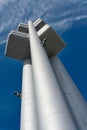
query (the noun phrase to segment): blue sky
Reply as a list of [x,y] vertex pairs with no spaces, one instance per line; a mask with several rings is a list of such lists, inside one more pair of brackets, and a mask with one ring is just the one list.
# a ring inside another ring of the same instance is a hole
[[21,90],[22,82],[22,62],[11,59],[4,56],[4,52],[6,41],[8,34],[11,30],[16,30],[19,23],[22,22],[27,23],[28,19],[34,20],[40,17],[53,27],[54,30],[62,37],[66,44],[66,48],[59,54],[59,57],[68,71],[74,81],[82,94],[85,100],[87,101],[87,68],[86,70],[87,64],[87,57],[86,59],[87,51],[87,1],[85,0],[84,1],[80,0],[53,0],[55,1],[47,0],[38,0],[37,2],[34,0],[33,1],[29,0],[18,0],[20,1],[14,0],[9,1],[11,0],[4,1],[6,0],[1,0],[0,3],[0,18],[1,16],[0,23],[0,130],[19,130],[20,116],[20,99],[16,98],[12,93],[16,90]]

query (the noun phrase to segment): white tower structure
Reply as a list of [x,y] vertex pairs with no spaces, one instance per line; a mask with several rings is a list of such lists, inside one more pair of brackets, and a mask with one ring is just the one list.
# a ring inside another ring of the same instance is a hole
[[12,31],[9,35],[6,47],[5,54],[6,56],[14,58],[18,60],[23,60],[24,63],[23,66],[22,91],[21,108],[21,113],[20,130],[74,130],[87,130],[87,119],[86,108],[86,104],[78,89],[77,88],[74,83],[65,69],[63,65],[56,55],[65,47],[65,43],[63,41],[56,33],[52,28],[41,19],[39,17],[33,24],[30,20],[27,25],[25,24],[19,24],[18,31]]

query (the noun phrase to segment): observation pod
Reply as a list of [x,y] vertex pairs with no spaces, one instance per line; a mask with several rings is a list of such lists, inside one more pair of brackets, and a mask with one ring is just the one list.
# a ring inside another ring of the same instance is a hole
[[[29,58],[31,58],[30,47],[30,45],[29,34],[25,32],[28,32],[27,27],[27,25],[23,24],[19,24],[18,30],[20,31],[11,31],[8,37],[7,43],[6,46],[5,54],[6,56],[14,58],[20,60],[25,60]],[[39,37],[41,40],[41,44],[43,44],[48,56],[50,56],[54,55],[58,53],[65,47],[65,43],[64,42],[51,27],[47,24],[44,23],[46,22],[42,22],[41,18],[39,23],[39,20],[38,22],[34,22],[34,25],[37,30],[37,33]],[[20,32],[21,31],[23,32]]]

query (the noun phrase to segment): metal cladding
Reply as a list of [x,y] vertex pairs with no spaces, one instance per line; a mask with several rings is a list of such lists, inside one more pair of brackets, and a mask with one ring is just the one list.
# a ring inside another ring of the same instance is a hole
[[[29,35],[28,33],[24,33],[26,29],[26,27],[25,27],[26,25],[21,25],[23,24],[19,25],[18,30],[21,30],[19,31],[13,31],[9,34],[8,39],[6,45],[5,55],[9,57],[10,57],[20,60],[25,60],[31,57],[30,50],[30,46]],[[40,19],[35,22],[34,23],[35,27],[38,31],[37,30],[38,35],[41,40],[41,44],[43,44],[45,38],[45,40],[44,47],[48,55],[49,56],[50,56],[54,55],[58,53],[65,47],[65,43],[64,42],[51,27],[47,24],[45,24],[45,22]],[[19,32],[22,31],[24,32]]]
[[28,34],[17,32],[19,31],[12,31],[9,35],[6,47],[6,51],[5,54],[6,56],[20,60],[25,60],[29,58],[30,58],[30,52],[29,39],[27,35]]
[[[36,30],[39,31],[39,29],[40,29],[46,24],[43,20],[39,18],[40,19],[38,19],[33,23]],[[29,33],[28,29],[29,30],[28,28],[28,24],[20,23],[18,27],[18,31],[25,33]]]

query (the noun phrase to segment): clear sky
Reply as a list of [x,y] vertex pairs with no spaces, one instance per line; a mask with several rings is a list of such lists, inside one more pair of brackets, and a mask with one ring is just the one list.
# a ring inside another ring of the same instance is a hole
[[4,1],[6,0],[1,0],[0,3],[0,130],[19,130],[20,116],[20,106],[21,100],[14,96],[13,92],[17,90],[21,92],[22,80],[22,61],[17,61],[13,59],[8,58],[4,56],[4,52],[6,43],[6,41],[8,34],[11,30],[16,30],[19,23],[22,22],[26,23],[30,19],[34,21],[36,19],[40,17],[53,27],[54,30],[62,37],[66,44],[66,48],[58,55],[61,60],[69,73],[79,89],[85,100],[87,101],[87,68],[86,70],[87,64],[87,1],[85,0],[84,1],[80,0],[43,0],[38,0],[37,2],[34,0],[33,1],[29,0],[11,0]]

